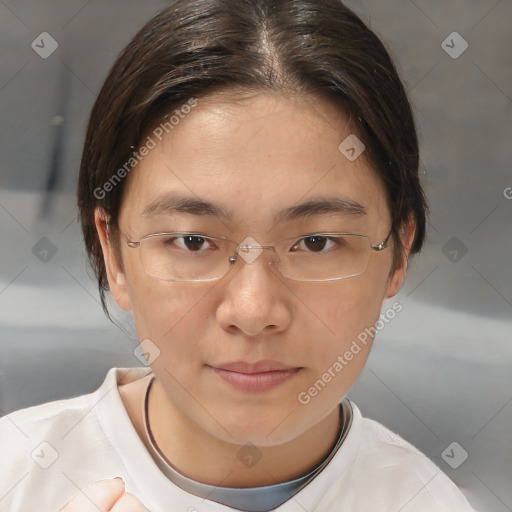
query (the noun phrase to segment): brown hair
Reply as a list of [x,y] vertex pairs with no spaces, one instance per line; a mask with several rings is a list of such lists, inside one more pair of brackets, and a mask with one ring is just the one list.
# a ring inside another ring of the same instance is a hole
[[394,247],[393,271],[402,259],[403,247],[400,236],[405,225],[412,219],[417,224],[410,254],[418,253],[424,243],[427,207],[418,172],[419,158],[415,123],[406,93],[390,56],[380,40],[341,0],[177,0],[147,23],[136,35],[115,62],[92,109],[83,150],[77,194],[79,211],[86,248],[98,281],[103,308],[108,315],[105,298],[108,285],[102,252],[94,221],[94,210],[102,206],[109,218],[109,226],[116,230],[124,183],[121,178],[112,186],[104,187],[113,177],[128,162],[146,134],[175,109],[198,97],[218,88],[234,88],[251,91],[270,90],[293,94],[312,94],[332,98],[354,119],[356,132],[366,146],[365,156],[384,183],[392,219]]

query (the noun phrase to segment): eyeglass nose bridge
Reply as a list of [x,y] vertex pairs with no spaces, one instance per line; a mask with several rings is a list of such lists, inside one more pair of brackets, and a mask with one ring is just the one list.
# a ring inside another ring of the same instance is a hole
[[248,237],[236,247],[235,254],[229,258],[229,262],[233,264],[238,260],[238,256],[242,257],[246,263],[251,264],[262,254],[264,249],[271,249],[273,254],[273,259],[268,263],[271,264],[275,261],[277,257],[274,246],[270,245],[262,245],[258,244],[256,240],[252,237]]

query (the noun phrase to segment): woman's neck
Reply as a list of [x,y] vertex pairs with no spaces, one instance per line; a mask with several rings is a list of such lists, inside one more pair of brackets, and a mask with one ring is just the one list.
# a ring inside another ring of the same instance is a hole
[[[225,442],[211,435],[181,413],[168,398],[159,382],[155,380],[152,385],[148,405],[148,421],[154,441],[162,455],[177,471],[191,479],[211,485],[226,487],[254,487],[271,485],[292,480],[306,474],[326,458],[336,443],[340,427],[340,417],[338,407],[311,429],[289,442],[277,446],[267,447],[248,447],[243,451],[240,445]],[[255,464],[248,460],[251,456],[260,458]],[[141,437],[147,446],[147,435],[143,432]],[[132,397],[137,400],[141,400],[140,393]]]

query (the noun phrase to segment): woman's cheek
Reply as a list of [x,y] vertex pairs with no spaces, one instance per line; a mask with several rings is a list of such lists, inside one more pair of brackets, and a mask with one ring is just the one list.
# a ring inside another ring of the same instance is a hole
[[382,300],[364,281],[359,278],[351,281],[339,281],[337,288],[332,290],[326,289],[318,297],[317,303],[318,317],[324,319],[323,325],[327,334],[335,338],[338,342],[342,341],[348,342],[366,327],[374,323],[379,316]]
[[159,283],[154,283],[155,279],[149,278],[146,280],[136,280],[131,283],[130,295],[133,308],[133,313],[136,327],[140,338],[152,338],[159,339],[168,330],[172,328],[171,322],[176,322],[176,319],[180,317],[180,312],[176,309],[183,306],[183,300],[180,301],[181,294],[178,296],[167,289]]

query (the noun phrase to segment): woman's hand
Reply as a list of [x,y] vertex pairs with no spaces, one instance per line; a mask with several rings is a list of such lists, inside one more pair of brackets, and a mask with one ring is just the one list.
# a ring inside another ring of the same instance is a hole
[[74,498],[62,508],[58,512],[148,512],[147,508],[132,494],[125,491],[125,486],[124,481],[120,478],[99,481],[89,486],[80,494]]

